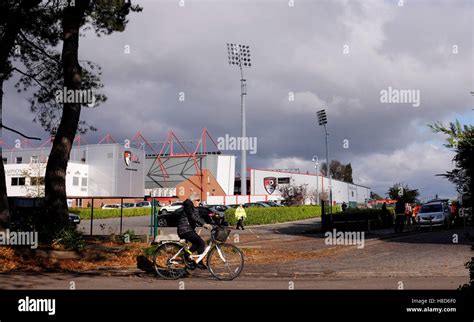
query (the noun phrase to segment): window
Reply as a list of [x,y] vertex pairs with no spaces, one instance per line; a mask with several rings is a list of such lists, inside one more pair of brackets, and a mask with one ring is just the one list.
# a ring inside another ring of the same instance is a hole
[[16,164],[22,164],[22,157],[16,157]]
[[81,180],[81,186],[87,186],[87,178],[85,177],[84,176]]
[[38,162],[38,156],[31,156],[30,162],[34,164],[37,164]]
[[11,185],[14,186],[24,186],[25,184],[25,177],[12,177],[11,180]]
[[351,197],[354,197],[354,191],[351,191]]
[[75,176],[73,178],[73,186],[79,186],[79,177]]
[[2,158],[4,164],[7,164],[8,162],[7,158]]
[[30,185],[34,186],[39,185],[44,185],[45,181],[45,178],[43,177],[31,177],[30,180]]
[[440,204],[430,204],[426,205],[423,205],[420,210],[420,213],[426,213],[437,212],[441,212],[442,210],[442,205]]

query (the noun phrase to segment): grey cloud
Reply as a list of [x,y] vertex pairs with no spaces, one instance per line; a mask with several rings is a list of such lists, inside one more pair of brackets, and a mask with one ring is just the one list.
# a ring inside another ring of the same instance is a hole
[[[129,137],[139,130],[150,140],[163,140],[168,130],[173,129],[181,138],[197,138],[203,128],[207,127],[213,136],[240,135],[240,75],[237,69],[227,64],[226,41],[251,45],[253,66],[244,72],[248,82],[248,135],[258,137],[258,154],[249,158],[249,166],[267,167],[279,159],[294,158],[306,159],[324,152],[324,137],[322,129],[317,126],[315,112],[324,107],[328,113],[332,157],[347,162],[379,153],[387,154],[410,145],[440,138],[419,130],[428,123],[450,119],[454,113],[467,113],[472,102],[469,93],[472,88],[472,5],[467,1],[406,1],[403,8],[398,7],[396,1],[296,1],[292,8],[284,1],[187,2],[184,8],[179,7],[177,1],[140,1],[145,11],[131,15],[125,32],[99,38],[89,35],[81,40],[80,59],[89,59],[103,66],[104,91],[110,99],[99,108],[84,111],[83,116],[100,129],[99,133],[90,134],[91,142],[108,132],[119,139]],[[401,104],[380,104],[380,90],[388,87],[420,89],[422,102],[419,108]],[[31,128],[36,133],[42,132],[30,123],[31,115],[6,109],[4,115],[7,122]],[[27,105],[9,88],[5,99],[10,105],[26,111]],[[421,173],[417,182],[428,185],[435,180]],[[453,44],[459,44],[459,55],[449,53]],[[294,102],[286,101],[290,91],[297,94]],[[349,139],[350,149],[342,149],[343,139]],[[342,54],[344,44],[349,45],[349,55]],[[185,92],[185,102],[178,100],[179,92]],[[130,45],[131,54],[124,54],[124,45]],[[370,169],[361,169],[362,175],[370,175]],[[388,168],[388,176],[396,174]]]

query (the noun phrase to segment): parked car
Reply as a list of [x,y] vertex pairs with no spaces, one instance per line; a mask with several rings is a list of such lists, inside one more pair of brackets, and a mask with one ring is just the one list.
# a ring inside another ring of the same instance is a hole
[[182,208],[183,204],[183,202],[175,202],[168,206],[164,206],[160,208],[159,213],[159,214],[166,215],[167,213],[171,213],[176,211],[177,210]]
[[257,203],[270,206],[271,207],[281,207],[283,206],[273,201],[260,201],[258,202]]
[[[225,214],[222,212],[216,210],[215,208],[207,206],[197,206],[198,212],[200,217],[203,218],[206,223],[218,223],[222,225],[228,225],[225,219]],[[160,212],[157,218],[159,227],[176,227],[180,215],[183,210],[181,205],[181,207],[170,212],[167,211],[163,213]]]
[[120,204],[106,204],[101,207],[103,209],[116,209],[120,208]]
[[242,206],[245,208],[253,208],[251,207],[266,208],[271,207],[270,205],[262,203],[256,202],[252,203],[246,203]]
[[69,221],[74,224],[76,225],[80,224],[81,221],[80,216],[72,213],[67,214],[69,215]]
[[416,217],[416,219],[420,226],[444,226],[448,228],[451,226],[452,222],[451,214],[449,206],[447,202],[448,201],[440,200],[438,201],[431,201],[427,203],[422,205]]
[[137,207],[136,203],[130,202],[129,203],[125,203],[123,204],[123,208],[133,208]]
[[207,205],[204,207],[213,208],[217,210],[217,211],[224,212],[231,207],[223,205]]
[[135,203],[135,207],[143,207],[150,208],[151,206],[151,202],[147,201],[142,201]]
[[225,205],[229,208],[234,208],[234,209],[239,207],[239,204],[231,204],[229,205]]

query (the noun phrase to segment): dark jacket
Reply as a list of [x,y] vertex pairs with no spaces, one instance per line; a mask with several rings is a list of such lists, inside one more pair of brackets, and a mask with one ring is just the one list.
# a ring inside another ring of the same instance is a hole
[[395,207],[395,213],[398,214],[404,214],[405,212],[405,203],[400,199],[396,202]]
[[197,225],[202,226],[206,223],[199,215],[198,210],[194,206],[191,200],[186,199],[183,204],[183,208],[177,211],[179,215],[178,224],[178,235],[180,236],[188,232],[194,231]]

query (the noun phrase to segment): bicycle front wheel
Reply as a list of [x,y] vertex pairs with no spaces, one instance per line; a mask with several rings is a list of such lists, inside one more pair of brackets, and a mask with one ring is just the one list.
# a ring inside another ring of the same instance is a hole
[[184,254],[182,250],[182,245],[175,243],[166,243],[159,246],[156,250],[154,254],[153,259],[154,268],[157,274],[161,277],[165,279],[178,279],[186,275],[186,268]]
[[242,251],[237,247],[233,245],[229,244],[216,244],[210,252],[208,256],[207,263],[210,273],[216,278],[220,280],[232,280],[239,276],[243,269],[244,265],[244,257]]

